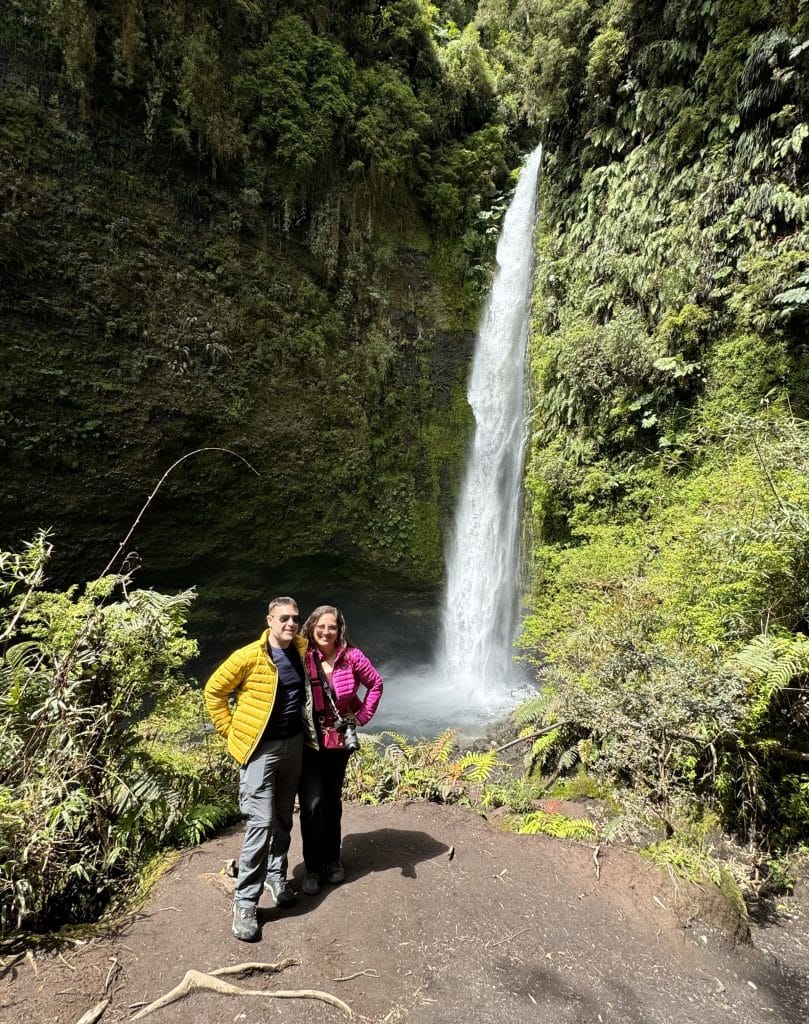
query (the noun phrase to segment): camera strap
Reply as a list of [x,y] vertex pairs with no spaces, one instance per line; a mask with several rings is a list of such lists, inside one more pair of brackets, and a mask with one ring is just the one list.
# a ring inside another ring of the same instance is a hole
[[339,713],[337,702],[336,695],[325,676],[320,659],[317,652],[313,650],[312,655],[315,666],[319,682],[323,692],[324,700],[324,706],[330,707],[336,718],[341,717]]

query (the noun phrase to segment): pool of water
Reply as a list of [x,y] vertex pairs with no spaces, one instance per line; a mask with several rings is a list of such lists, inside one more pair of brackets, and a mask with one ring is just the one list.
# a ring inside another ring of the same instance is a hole
[[497,689],[482,696],[475,691],[467,692],[461,687],[449,685],[440,670],[430,664],[406,667],[399,663],[378,666],[385,684],[384,694],[376,714],[364,731],[371,733],[377,733],[385,730],[400,733],[410,738],[433,738],[449,727],[457,733],[459,742],[469,742],[484,735],[491,726],[504,718],[521,701],[526,699],[530,692],[527,687]]

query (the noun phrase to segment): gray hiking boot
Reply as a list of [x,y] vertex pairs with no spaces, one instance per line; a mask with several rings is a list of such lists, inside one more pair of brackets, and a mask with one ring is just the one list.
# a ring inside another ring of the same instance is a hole
[[233,908],[232,931],[234,936],[241,941],[251,942],[257,940],[259,933],[259,927],[257,919],[257,910],[255,905],[240,905],[234,903]]
[[303,880],[301,887],[303,893],[307,895],[315,895],[319,893],[321,889],[321,877],[320,872],[315,872],[307,871]]
[[297,895],[286,879],[273,879],[267,878],[264,884],[264,888],[272,897],[276,906],[280,908],[293,906],[297,901]]
[[325,873],[326,880],[329,884],[336,885],[343,883],[346,878],[345,869],[339,860],[326,866]]

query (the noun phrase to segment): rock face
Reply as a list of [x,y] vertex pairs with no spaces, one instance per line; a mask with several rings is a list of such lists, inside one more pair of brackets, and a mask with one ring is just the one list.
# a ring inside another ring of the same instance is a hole
[[[42,149],[31,155],[19,217],[26,234],[26,252],[5,282],[0,312],[7,327],[3,388],[5,481],[0,512],[14,539],[25,539],[37,526],[53,527],[57,548],[57,578],[68,565],[92,573],[104,565],[158,479],[174,460],[197,448],[226,447],[248,461],[255,472],[230,454],[208,451],[186,461],[161,490],[133,541],[151,579],[189,585],[210,582],[229,600],[261,587],[268,569],[295,555],[312,554],[336,544],[361,559],[419,582],[434,583],[441,572],[439,513],[459,472],[466,433],[463,385],[472,336],[462,325],[453,328],[430,268],[431,249],[414,250],[405,236],[391,239],[395,248],[383,260],[378,237],[366,239],[353,276],[331,277],[295,239],[254,220],[235,231],[222,221],[235,198],[218,196],[219,208],[202,220],[185,212],[166,183],[118,165],[87,171],[94,154],[49,123]],[[58,187],[44,184],[53,148],[71,162]]]
[[[339,550],[358,574],[393,573],[421,587],[434,587],[442,575],[442,513],[452,502],[469,432],[464,387],[489,241],[475,213],[496,198],[492,174],[507,184],[503,140],[495,127],[477,145],[470,134],[486,121],[442,127],[441,90],[446,88],[431,39],[412,24],[388,39],[392,24],[371,24],[355,11],[322,26],[291,13],[205,28],[206,13],[189,4],[189,27],[138,6],[138,30],[79,1],[70,24],[25,2],[0,16],[0,67],[4,89],[0,137],[0,190],[9,202],[0,233],[0,315],[4,324],[0,511],[10,544],[22,542],[38,527],[52,527],[56,548],[51,578],[59,585],[103,568],[158,479],[177,459],[199,448],[226,448],[240,456],[210,450],[185,461],[161,489],[133,539],[147,585],[202,587],[202,617],[222,625],[224,610],[266,588],[274,570],[288,559]],[[462,182],[443,157],[461,143]],[[185,80],[202,60],[207,91]],[[297,95],[298,109],[269,109],[271,98],[291,104]],[[438,217],[451,197],[456,219]],[[394,117],[413,117],[413,130]]]

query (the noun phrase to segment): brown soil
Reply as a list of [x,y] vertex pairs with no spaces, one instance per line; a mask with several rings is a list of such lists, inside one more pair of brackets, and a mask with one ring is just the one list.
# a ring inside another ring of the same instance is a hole
[[[74,1024],[107,993],[111,998],[100,1024],[127,1021],[139,1007],[174,988],[190,968],[204,972],[248,961],[274,962],[292,956],[301,962],[277,975],[230,976],[224,980],[248,989],[320,990],[339,996],[360,1016],[379,1024],[491,1024],[530,1021],[546,1024],[704,1024],[711,1022],[802,1024],[809,1018],[809,983],[806,976],[806,892],[775,920],[753,925],[753,942],[737,941],[746,929],[716,895],[672,880],[627,849],[594,847],[503,833],[473,813],[459,808],[418,803],[344,808],[346,884],[300,900],[291,911],[261,908],[262,936],[256,944],[240,943],[230,936],[230,880],[222,873],[226,860],[238,854],[241,832],[238,827],[184,854],[156,888],[147,906],[113,931],[54,953],[5,958],[0,971],[0,1018],[7,1024]],[[156,1024],[242,1024],[336,1022],[347,1018],[339,1009],[311,999],[264,999],[196,991],[145,1019]],[[292,847],[291,860],[298,883],[302,874],[299,844]]]

